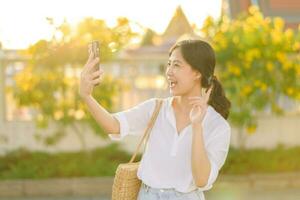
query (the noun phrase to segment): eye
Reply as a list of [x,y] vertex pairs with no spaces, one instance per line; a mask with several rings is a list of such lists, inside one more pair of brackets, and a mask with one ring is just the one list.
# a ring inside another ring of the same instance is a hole
[[167,65],[166,63],[166,68],[173,67],[177,68],[180,67],[182,66],[176,62],[173,62],[173,65],[172,62],[168,61]]
[[169,68],[171,64],[169,61],[165,66],[165,68]]

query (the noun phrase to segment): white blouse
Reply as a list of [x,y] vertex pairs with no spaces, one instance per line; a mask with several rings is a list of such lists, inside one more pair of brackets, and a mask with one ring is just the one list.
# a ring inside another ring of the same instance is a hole
[[[196,189],[200,190],[204,199],[203,191],[210,189],[217,178],[219,170],[223,166],[229,150],[231,129],[229,124],[213,107],[209,105],[206,113],[202,122],[204,142],[206,151],[211,165],[211,170],[207,185],[203,187],[197,187],[193,179],[191,165],[192,129],[191,124],[186,127],[178,134],[176,127],[176,122],[172,104],[173,97],[167,97],[164,101],[156,121],[150,134],[146,148],[139,167],[137,176],[147,185],[156,188],[173,188],[180,192],[189,192]],[[147,124],[151,117],[155,107],[155,98],[152,98],[130,109],[120,112],[112,114],[120,123],[120,134],[108,134],[112,140],[120,140],[127,135],[140,135],[144,134]]]

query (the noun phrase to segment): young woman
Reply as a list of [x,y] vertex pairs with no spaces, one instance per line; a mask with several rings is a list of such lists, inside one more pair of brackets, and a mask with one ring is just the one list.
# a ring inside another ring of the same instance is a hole
[[[143,183],[138,196],[138,200],[163,200],[168,199],[177,200],[182,199],[201,200],[205,199],[203,191],[210,189],[217,178],[220,169],[224,163],[229,149],[231,129],[229,124],[226,120],[229,114],[230,102],[226,97],[220,83],[214,74],[215,64],[215,56],[212,47],[206,42],[199,40],[184,40],[174,45],[170,50],[166,73],[166,77],[169,84],[170,97],[164,99],[163,104],[150,135],[147,148],[142,158],[137,174]],[[127,135],[134,135],[143,134],[155,106],[155,98],[150,99],[128,110],[112,114],[108,113],[91,95],[94,85],[100,83],[103,71],[93,72],[93,67],[98,63],[100,59],[92,59],[91,55],[81,75],[80,88],[80,95],[88,106],[89,110],[95,119],[107,132],[112,140],[120,140]]]

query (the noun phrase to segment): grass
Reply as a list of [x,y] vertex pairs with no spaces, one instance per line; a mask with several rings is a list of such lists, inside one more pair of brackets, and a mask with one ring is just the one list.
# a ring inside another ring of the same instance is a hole
[[[5,156],[0,157],[0,179],[41,179],[63,177],[90,177],[113,176],[118,165],[118,164],[128,162],[130,159],[131,155],[122,151],[117,143],[115,143],[103,148],[99,148],[89,152],[63,153],[50,154],[43,152],[31,152],[21,149],[11,152]],[[280,146],[272,150],[257,149],[240,151],[241,150],[230,148],[226,161],[219,174],[237,174],[260,173],[289,172],[300,171],[300,147],[286,148]],[[140,156],[136,159],[139,160]]]
[[241,174],[258,173],[262,173],[291,172],[300,171],[300,147],[286,148],[282,146],[278,146],[277,148],[271,150],[259,149],[246,150],[242,151],[238,150],[239,149],[230,148],[227,159],[225,163],[220,172],[224,174]]
[[129,154],[120,150],[119,145],[113,144],[103,148],[99,148],[93,151],[87,152],[65,153],[50,154],[43,152],[32,152],[22,149],[12,152],[3,157],[0,157],[0,179],[41,179],[59,177],[85,177],[108,176],[113,176],[116,169],[119,163],[128,162],[131,158]]

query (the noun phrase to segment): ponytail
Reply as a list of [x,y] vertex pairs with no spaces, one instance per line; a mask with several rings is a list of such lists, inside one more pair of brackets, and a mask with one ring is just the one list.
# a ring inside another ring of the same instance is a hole
[[226,119],[228,118],[231,105],[230,101],[226,98],[225,93],[221,84],[215,75],[213,75],[213,77],[211,79],[211,84],[213,84],[213,88],[208,103],[210,105],[219,113]]

